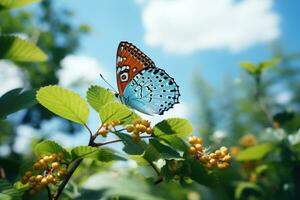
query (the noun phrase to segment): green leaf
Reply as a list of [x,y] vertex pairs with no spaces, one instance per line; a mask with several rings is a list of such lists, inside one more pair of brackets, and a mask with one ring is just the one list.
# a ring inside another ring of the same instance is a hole
[[116,154],[117,153],[111,150],[112,149],[104,148],[100,148],[88,146],[78,146],[80,147],[76,147],[71,150],[72,157],[72,161],[73,160],[81,158],[88,158],[95,159],[102,162],[109,162],[115,160],[125,160],[124,158]]
[[187,121],[189,120],[178,118],[169,118],[171,119],[164,120],[160,122],[154,126],[154,136],[165,141],[173,147],[182,151],[186,151],[188,147],[185,142],[181,139],[181,137],[185,137],[191,134],[193,130],[192,125]]
[[126,134],[118,132],[114,133],[120,138],[125,146],[124,145],[123,152],[124,150],[127,154],[134,155],[139,155],[143,154],[144,151],[147,145],[144,141],[136,142],[134,142],[130,136]]
[[260,63],[258,69],[259,67],[259,70],[263,71],[269,68],[274,67],[280,62],[280,59],[272,59],[274,60],[264,61]]
[[8,181],[4,179],[0,179],[0,199],[14,200],[21,200],[22,198],[23,192],[18,190],[11,185]]
[[0,12],[3,9],[9,9],[16,8],[27,5],[28,4],[30,4],[35,3],[41,1],[39,0],[0,0]]
[[89,146],[79,146],[77,147],[76,147],[71,150],[72,160],[75,160],[81,158],[85,158],[90,156],[96,153],[97,151],[98,153],[98,148]]
[[37,156],[44,155],[48,155],[56,153],[63,153],[66,160],[70,160],[71,156],[70,155],[62,146],[55,142],[50,140],[45,140],[40,143],[37,144],[35,148],[35,153]]
[[116,102],[111,102],[106,104],[99,110],[99,112],[102,123],[108,122],[114,120],[120,120],[122,124],[127,123],[129,119],[130,121],[138,115],[135,114],[129,109],[124,105]]
[[249,62],[241,62],[239,65],[247,71],[247,72],[252,73],[253,73],[253,74],[257,72],[257,66],[256,66],[253,64]]
[[150,162],[156,161],[159,159],[182,159],[180,155],[177,151],[170,147],[161,143],[158,141],[154,139],[150,139],[149,144],[145,150],[143,157]]
[[98,111],[102,108],[101,107],[108,103],[113,102],[115,101],[115,97],[113,93],[99,86],[92,86],[88,89],[87,94],[87,100],[88,102],[96,112],[100,112]]
[[2,119],[6,118],[6,116],[19,110],[30,107],[36,104],[37,102],[35,98],[36,91],[34,90],[30,90],[24,91],[23,92],[21,88],[17,88],[9,91],[2,96],[0,98],[0,105],[1,109],[0,114],[0,119]]
[[284,111],[277,113],[273,116],[273,120],[281,124],[283,124],[289,121],[293,120],[293,119],[295,116],[295,112],[288,110],[284,110]]
[[256,184],[255,183],[247,182],[240,182],[236,188],[235,191],[235,199],[244,199],[241,197],[243,197],[242,195],[245,190],[251,190],[255,192],[260,195],[264,194],[263,193],[262,189]]
[[15,61],[32,62],[36,62],[45,61],[47,58],[46,54],[38,47],[34,44],[28,41],[27,41],[15,36],[2,36],[4,35],[0,36],[0,59],[7,59]]
[[81,124],[86,124],[89,115],[89,111],[87,103],[81,98],[79,94],[75,93],[72,91],[56,85],[52,86],[48,86],[40,88],[37,93],[36,97],[39,103],[41,104],[49,110],[58,115],[62,117]]
[[178,118],[169,118],[171,119],[164,120],[160,122],[154,126],[154,134],[156,137],[163,138],[166,136],[186,136],[191,134],[193,130],[192,125],[187,121],[189,120]]
[[120,156],[114,151],[108,148],[102,148],[98,149],[97,155],[96,153],[95,155],[96,157],[95,158],[99,161],[104,162],[108,162],[116,160],[124,160],[122,161],[126,160],[126,159]]
[[202,185],[204,185],[210,187],[216,186],[218,183],[217,176],[211,171],[206,170],[204,166],[197,160],[194,158],[187,158],[184,163],[185,165],[185,170],[184,170],[191,179],[197,182]]
[[248,148],[239,152],[239,153],[236,157],[237,160],[240,161],[258,160],[260,160],[265,156],[276,148],[276,147],[274,144],[270,143],[262,143]]

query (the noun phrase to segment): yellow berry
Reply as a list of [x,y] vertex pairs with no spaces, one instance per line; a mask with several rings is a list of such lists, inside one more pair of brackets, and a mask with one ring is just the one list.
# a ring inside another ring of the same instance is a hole
[[106,137],[108,133],[108,130],[102,127],[99,131],[98,133],[104,137]]
[[58,169],[59,167],[59,163],[57,162],[55,162],[51,164],[51,167],[54,169]]
[[46,166],[47,164],[47,163],[44,159],[40,159],[39,162],[40,165],[42,166]]
[[201,138],[197,137],[196,136],[196,141],[194,141],[198,144],[202,144],[203,142],[203,140]]
[[220,156],[222,154],[220,150],[216,150],[215,152],[216,156]]
[[223,157],[223,161],[227,162],[231,160],[231,157],[228,153],[227,155]]
[[130,125],[126,127],[127,132],[132,132],[134,129],[134,127]]
[[210,153],[209,156],[211,158],[216,158],[216,154],[214,153]]
[[150,135],[154,134],[153,133],[153,129],[150,127],[149,126],[146,130],[146,133]]
[[205,162],[210,159],[208,157],[207,155],[204,155],[200,157],[199,156],[199,160],[203,162]]
[[29,178],[30,177],[32,176],[32,172],[31,171],[27,171],[25,174],[25,176]]
[[141,122],[141,124],[145,126],[146,128],[149,127],[150,127],[150,122],[147,120],[142,119]]
[[53,155],[52,155],[48,156],[49,163],[50,162],[51,162],[55,160],[55,156]]
[[223,169],[225,169],[229,167],[229,163],[225,162],[223,163],[218,163],[218,168]]
[[194,155],[196,152],[196,148],[194,147],[190,147],[189,152],[190,155]]
[[36,177],[35,176],[31,176],[29,179],[29,183],[30,182],[32,183],[36,181]]
[[54,177],[52,175],[48,175],[47,178],[47,182],[49,183],[53,182]]
[[195,147],[197,151],[201,151],[203,148],[201,144],[195,144]]
[[141,124],[137,124],[139,125],[136,125],[136,127],[138,131],[143,133],[144,132],[145,132],[147,128],[145,128],[147,127]]
[[21,180],[21,183],[24,184],[28,183],[28,177],[27,176],[23,176]]
[[132,125],[140,124],[141,123],[141,119],[134,119],[132,123],[134,124]]
[[194,136],[189,136],[188,141],[190,144],[194,144],[195,142],[195,140]]
[[226,155],[228,152],[228,148],[223,146],[223,147],[220,148],[220,151],[225,153]]
[[216,159],[211,159],[210,158],[209,163],[213,165],[216,164],[217,160],[216,162]]
[[36,181],[39,182],[42,180],[43,176],[41,175],[37,175],[36,177]]
[[42,165],[41,167],[41,164],[38,162],[34,164],[33,167],[36,171],[37,170],[41,169]]
[[43,186],[44,186],[48,185],[48,182],[46,177],[44,177],[43,179],[42,177],[41,184]]

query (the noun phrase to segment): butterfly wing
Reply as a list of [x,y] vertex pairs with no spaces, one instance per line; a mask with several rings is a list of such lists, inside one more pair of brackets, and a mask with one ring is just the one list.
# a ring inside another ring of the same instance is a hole
[[164,70],[154,67],[156,68],[144,68],[137,74],[133,78],[130,82],[126,87],[123,94],[122,101],[129,106],[141,112],[152,115],[157,114],[162,115],[166,111],[173,107],[174,104],[179,103],[179,97],[180,95],[178,86],[172,77],[170,77]]
[[153,61],[134,45],[128,42],[122,41],[119,45],[118,47],[116,59],[116,67],[117,83],[120,96],[122,96],[125,88],[126,88],[127,84],[132,80],[135,75],[145,68],[154,67],[155,67],[155,65]]

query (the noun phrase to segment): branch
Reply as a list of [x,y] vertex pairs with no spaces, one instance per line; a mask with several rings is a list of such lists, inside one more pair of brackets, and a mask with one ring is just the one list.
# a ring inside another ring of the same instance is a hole
[[[99,143],[93,143],[93,146],[98,147],[109,144],[114,143],[121,142],[124,140],[120,139],[116,139],[108,141]],[[152,138],[152,136],[141,136],[141,138]]]
[[268,120],[269,125],[273,127],[274,125],[274,123],[272,115],[268,108],[267,104],[266,103],[262,97],[261,88],[261,76],[260,74],[255,76],[255,84],[256,90],[255,99],[258,103],[259,106],[261,110],[265,115],[267,120]]
[[75,161],[71,168],[68,172],[63,181],[59,186],[57,190],[53,196],[54,197],[50,200],[57,200],[63,191],[68,182],[75,171],[82,161],[84,159],[79,159]]
[[85,124],[83,124],[84,126],[88,131],[90,135],[89,143],[91,143],[93,139],[92,140],[93,135],[92,132],[89,127]]
[[163,181],[163,177],[161,176],[160,171],[157,167],[153,162],[147,160],[147,161],[154,170],[158,176],[159,177],[154,183],[155,185],[158,184]]
[[48,198],[49,200],[53,199],[52,198],[51,190],[50,189],[48,185],[47,184],[46,190],[47,188]]

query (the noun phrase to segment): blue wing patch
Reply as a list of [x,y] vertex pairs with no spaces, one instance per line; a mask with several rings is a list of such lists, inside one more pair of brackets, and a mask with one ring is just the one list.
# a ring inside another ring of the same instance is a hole
[[171,77],[163,70],[159,68],[150,67],[142,70],[130,81],[126,87],[122,96],[121,97],[121,101],[132,108],[144,113],[152,115],[157,114],[162,115],[166,111],[173,107],[174,104],[179,103],[179,97],[180,95],[178,86],[172,77]]

